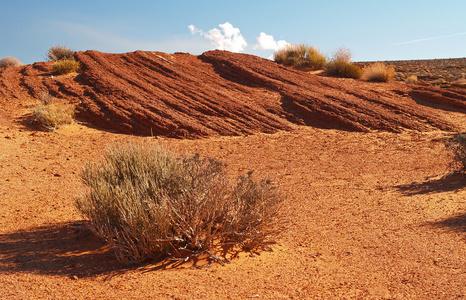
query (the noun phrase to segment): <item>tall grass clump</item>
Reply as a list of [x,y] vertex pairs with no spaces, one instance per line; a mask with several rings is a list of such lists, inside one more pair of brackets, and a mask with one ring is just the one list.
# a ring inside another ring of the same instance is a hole
[[75,51],[64,46],[58,45],[50,47],[47,53],[47,57],[52,61],[69,60],[74,59],[74,55]]
[[352,63],[351,59],[352,55],[350,50],[345,48],[339,48],[334,52],[330,61],[326,66],[326,70],[329,75],[341,77],[359,79],[362,75],[362,71],[360,67]]
[[62,125],[66,125],[73,124],[74,120],[74,105],[58,105],[53,103],[53,97],[47,92],[45,92],[40,95],[40,103],[34,107],[33,114],[36,120],[44,127],[49,130],[54,130],[61,127]]
[[392,66],[388,66],[383,63],[379,62],[370,65],[364,68],[363,71],[362,79],[367,81],[378,82],[387,82],[393,80],[395,76],[395,68]]
[[1,59],[0,60],[0,68],[11,66],[21,66],[23,65],[20,60],[14,57],[8,56]]
[[326,64],[326,58],[317,48],[303,44],[288,44],[283,48],[275,52],[273,56],[274,60],[278,63],[299,68],[303,68],[322,69]]
[[61,75],[76,72],[80,69],[80,63],[77,61],[73,59],[65,59],[67,60],[63,60],[55,61],[52,65],[52,70],[54,74]]
[[453,165],[454,165],[458,168],[460,172],[465,172],[466,174],[466,132],[462,133],[459,133],[449,139],[446,139],[445,142],[446,146],[451,150],[453,154],[452,155],[454,161]]
[[92,231],[111,245],[117,258],[124,263],[136,263],[146,259],[168,255],[186,258],[204,253],[215,260],[222,262],[216,253],[220,246],[237,245],[248,247],[264,245],[276,231],[277,217],[283,198],[271,184],[269,180],[254,181],[250,174],[238,177],[233,185],[228,182],[224,169],[224,164],[212,158],[202,158],[198,155],[179,157],[157,145],[145,143],[115,144],[107,149],[101,162],[87,164],[81,175],[88,190],[76,199],[76,207],[87,220]]

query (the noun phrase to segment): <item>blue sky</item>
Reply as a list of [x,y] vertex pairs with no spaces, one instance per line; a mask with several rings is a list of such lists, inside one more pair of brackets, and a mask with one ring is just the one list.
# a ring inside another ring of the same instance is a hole
[[354,61],[445,58],[466,57],[466,0],[442,0],[436,1],[400,0],[382,1],[366,0],[274,1],[241,0],[233,1],[139,1],[63,0],[59,1],[1,0],[0,11],[0,26],[1,32],[0,57],[13,56],[27,64],[45,60],[45,54],[50,46],[61,44],[78,51],[90,49],[113,53],[145,50],[169,52],[186,52],[197,54],[216,48],[269,57],[273,54],[274,50],[285,43],[306,43],[317,47],[328,56],[340,46],[352,50]]

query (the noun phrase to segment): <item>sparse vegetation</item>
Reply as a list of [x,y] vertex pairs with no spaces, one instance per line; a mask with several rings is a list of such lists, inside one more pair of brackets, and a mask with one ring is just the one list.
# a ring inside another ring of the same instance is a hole
[[362,71],[360,67],[351,63],[349,63],[342,61],[332,61],[328,63],[326,69],[329,75],[347,78],[359,79],[362,75]]
[[452,150],[453,154],[452,155],[454,162],[454,164],[460,172],[466,172],[466,132],[462,133],[459,133],[452,137],[453,138],[447,139],[446,138],[445,143],[448,148]]
[[326,67],[326,72],[330,75],[341,77],[359,79],[362,75],[362,71],[359,66],[355,65],[350,61],[352,56],[350,50],[345,48],[341,48],[333,53],[332,58]]
[[47,93],[43,93],[40,98],[41,103],[37,104],[34,109],[33,113],[36,120],[43,126],[49,130],[54,130],[58,128],[63,125],[72,124],[74,121],[74,105],[57,105],[53,103],[53,98]]
[[74,59],[74,55],[75,51],[60,45],[50,47],[47,53],[47,57],[54,62],[52,65],[52,70],[55,74],[60,75],[76,72],[80,69],[80,63]]
[[70,60],[74,59],[74,55],[75,51],[66,47],[60,45],[56,45],[49,48],[48,53],[47,51],[47,56],[50,60],[55,61],[66,60]]
[[332,61],[338,61],[347,63],[351,63],[352,61],[352,55],[351,50],[347,48],[342,47],[340,48],[339,48],[332,53]]
[[13,66],[21,66],[23,65],[20,60],[14,57],[8,56],[1,59],[0,60],[0,68],[4,67]]
[[80,69],[80,63],[77,61],[73,59],[69,59],[65,60],[61,60],[57,61],[52,64],[52,70],[55,74],[60,75],[76,72]]
[[368,66],[363,69],[362,78],[363,80],[375,82],[387,82],[393,80],[395,76],[395,70],[393,66],[388,66],[385,64],[380,62],[376,62]]
[[409,84],[413,84],[418,82],[418,77],[415,75],[410,75],[410,76],[406,78],[405,83]]
[[42,92],[39,97],[40,102],[44,105],[49,105],[53,103],[54,102],[54,98],[47,90],[46,92]]
[[274,60],[278,63],[291,66],[298,68],[303,68],[322,69],[326,64],[326,58],[317,48],[303,44],[289,44],[284,48],[279,50],[274,53]]
[[221,263],[222,259],[215,255],[217,247],[231,244],[252,248],[266,244],[269,237],[275,233],[277,216],[283,198],[272,186],[269,180],[254,181],[251,176],[252,172],[247,175],[238,177],[233,188],[226,178],[223,164],[211,158],[202,158],[197,154],[191,157],[178,157],[158,145],[137,143],[139,144],[119,144],[107,149],[101,164],[87,164],[81,176],[89,191],[76,198],[76,206],[83,216],[89,220],[90,228],[100,237],[110,243],[118,259],[126,263],[140,262],[145,259],[167,255],[189,257],[205,253]]

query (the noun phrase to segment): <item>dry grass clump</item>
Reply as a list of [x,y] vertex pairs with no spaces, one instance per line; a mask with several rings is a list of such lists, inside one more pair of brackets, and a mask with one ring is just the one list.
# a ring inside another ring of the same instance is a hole
[[68,60],[63,60],[55,61],[52,65],[52,70],[55,74],[60,75],[76,72],[80,69],[80,63],[77,61],[73,59],[66,59]]
[[53,103],[54,102],[54,98],[47,90],[46,92],[42,92],[39,96],[39,98],[40,102],[44,105],[48,105]]
[[350,50],[345,48],[340,48],[332,54],[332,58],[326,67],[326,70],[329,75],[341,77],[359,79],[362,75],[362,71],[359,66],[355,65],[350,61],[352,56]]
[[47,55],[48,58],[53,61],[68,60],[74,59],[74,55],[75,51],[66,47],[60,45],[56,45],[49,48]]
[[8,56],[1,59],[0,60],[0,68],[4,67],[13,66],[21,66],[23,65],[20,60],[14,57]]
[[452,138],[445,140],[445,143],[448,148],[452,150],[453,154],[452,156],[454,161],[454,165],[458,168],[460,172],[466,172],[466,132],[462,133],[459,133],[452,137]]
[[60,75],[76,72],[80,69],[80,63],[74,59],[74,55],[75,51],[60,45],[50,47],[47,53],[48,58],[54,62],[52,65],[52,70],[55,74]]
[[326,69],[328,74],[334,76],[340,77],[357,79],[361,78],[362,74],[362,71],[360,67],[351,63],[349,63],[342,61],[332,61],[327,64],[327,65]]
[[228,245],[240,245],[244,247],[263,246],[269,237],[276,232],[277,215],[283,199],[268,180],[254,181],[251,176],[252,171],[247,175],[238,177],[233,187],[226,178],[223,163],[211,158],[202,158],[197,154],[191,157],[178,157],[158,145],[137,143],[133,144],[116,144],[107,150],[101,162],[86,165],[81,177],[88,189],[86,193],[76,198],[76,206],[83,216],[88,219],[91,230],[111,245],[117,258],[124,263],[136,263],[146,259],[167,255],[188,257],[206,253],[210,258],[223,262],[216,254],[217,247]]
[[408,77],[407,77],[405,81],[405,83],[409,84],[413,84],[418,82],[418,77],[416,75],[412,75]]
[[36,120],[43,126],[49,130],[54,130],[64,125],[73,124],[74,120],[74,105],[57,105],[53,103],[53,98],[48,92],[44,92],[46,93],[41,94],[40,99],[41,103],[35,106],[33,113]]
[[383,63],[379,62],[374,63],[368,66],[363,69],[362,79],[367,81],[378,82],[387,82],[393,80],[395,76],[395,68],[392,66],[388,66]]
[[304,68],[321,69],[325,66],[327,61],[325,56],[316,48],[305,44],[290,44],[286,46],[286,47],[275,52],[273,56],[275,61],[278,63],[291,66],[298,68]]

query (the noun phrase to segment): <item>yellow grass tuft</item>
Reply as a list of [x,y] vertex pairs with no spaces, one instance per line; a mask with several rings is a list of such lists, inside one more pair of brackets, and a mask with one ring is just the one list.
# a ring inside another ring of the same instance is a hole
[[317,48],[304,44],[289,44],[284,48],[279,50],[274,53],[274,61],[281,64],[292,66],[298,68],[304,68],[321,69],[325,66],[327,61],[325,57]]
[[407,77],[405,81],[405,83],[409,84],[413,84],[418,82],[418,77],[416,75],[412,75],[408,77]]
[[74,105],[63,105],[47,104],[39,103],[34,109],[33,113],[37,121],[43,126],[49,130],[54,130],[61,127],[63,125],[73,124],[74,120]]
[[331,61],[327,64],[326,69],[327,73],[330,75],[341,77],[359,79],[362,75],[362,71],[360,67],[352,63],[351,60],[352,55],[350,50],[345,48],[339,48],[333,53]]
[[81,67],[79,62],[73,59],[68,59],[66,60],[60,60],[53,63],[52,68],[53,72],[58,75],[69,74],[67,73],[77,72],[80,68]]
[[395,76],[395,70],[393,66],[388,66],[383,63],[379,62],[375,62],[377,63],[372,64],[365,68],[364,67],[362,78],[363,80],[377,82],[387,82],[393,80]]

